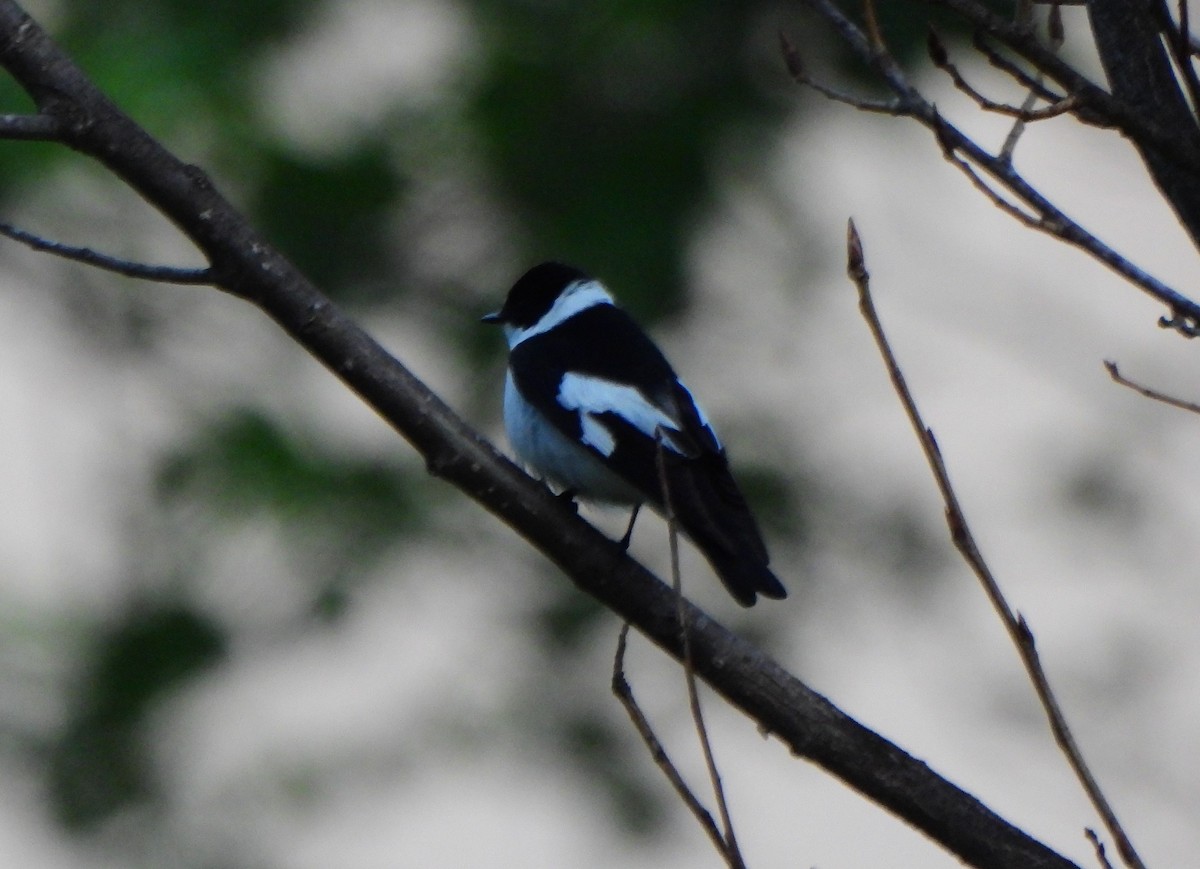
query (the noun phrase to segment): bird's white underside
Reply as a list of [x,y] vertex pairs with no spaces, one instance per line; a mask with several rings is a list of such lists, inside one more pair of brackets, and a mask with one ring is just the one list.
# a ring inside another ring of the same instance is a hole
[[638,490],[606,466],[600,455],[564,434],[521,395],[509,373],[506,380],[504,404],[504,419],[509,440],[518,458],[534,472],[564,489],[572,490],[589,499],[616,504],[635,504],[645,500]]

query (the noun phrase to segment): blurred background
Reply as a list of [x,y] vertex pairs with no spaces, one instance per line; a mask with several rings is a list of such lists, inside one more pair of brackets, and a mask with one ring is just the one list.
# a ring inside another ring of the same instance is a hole
[[[1183,866],[1200,848],[1200,757],[1197,753],[1200,590],[1191,542],[1199,524],[1197,421],[1111,384],[1100,363],[1194,401],[1195,347],[1154,327],[1161,310],[1090,260],[1018,227],[967,186],[916,126],[835,106],[789,82],[777,52],[780,29],[833,81],[872,94],[826,30],[792,2],[563,3],[552,0],[212,0],[49,0],[26,5],[106,92],[181,158],[205,167],[269,238],[457,410],[499,442],[503,342],[477,322],[527,266],[554,257],[596,273],[655,334],[717,423],[792,596],[743,612],[685,546],[685,586],[714,616],[761,643],[803,680],[1037,837],[1087,866],[1095,860],[1082,828],[1099,826],[1055,748],[1013,650],[945,534],[941,504],[843,277],[845,219],[853,215],[863,236],[878,306],[982,545],[1013,603],[1028,619],[1077,736],[1148,864]],[[488,514],[427,474],[409,447],[255,309],[210,289],[152,285],[115,277],[0,243],[0,863],[12,867],[363,868],[412,866],[695,867],[721,863],[653,765],[608,689],[618,624]],[[753,723],[709,697],[710,728],[746,860],[754,867],[958,866],[924,838],[755,731]],[[1017,150],[1018,166],[1087,227],[1183,292],[1194,291],[1194,251],[1119,138],[1058,120],[1033,127]],[[57,146],[0,142],[0,217],[57,239],[152,263],[201,264],[184,238],[102,170]],[[699,792],[705,781],[678,668],[635,638],[627,670],[643,709]],[[930,98],[992,148],[1004,140],[1006,121],[980,116],[920,56],[925,21],[908,4],[886,4],[888,36]],[[644,517],[633,552],[660,572],[667,563],[664,525]],[[1082,14],[1068,11],[1068,54],[1097,77]],[[1020,101],[992,71],[966,63],[975,82]],[[3,80],[0,112],[28,111],[29,100]],[[617,536],[622,513],[587,514]]]

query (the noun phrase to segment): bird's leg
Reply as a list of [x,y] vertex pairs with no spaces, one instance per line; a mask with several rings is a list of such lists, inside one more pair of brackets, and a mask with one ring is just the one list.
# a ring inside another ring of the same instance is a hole
[[574,501],[578,493],[574,490],[570,489],[566,489],[561,492],[556,493],[555,497],[563,504],[572,508],[577,514],[578,510],[578,504]]
[[627,551],[630,544],[634,526],[641,505],[636,503],[633,507],[627,530],[619,542],[622,550]]

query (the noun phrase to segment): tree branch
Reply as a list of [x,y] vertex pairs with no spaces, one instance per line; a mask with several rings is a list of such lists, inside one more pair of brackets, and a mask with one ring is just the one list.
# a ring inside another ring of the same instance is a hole
[[1085,760],[1052,689],[1038,653],[1034,635],[1025,618],[1011,608],[994,574],[985,560],[967,521],[933,431],[923,420],[876,311],[869,287],[869,278],[860,237],[851,219],[848,225],[848,273],[858,292],[860,308],[883,359],[894,388],[920,444],[945,506],[946,519],[952,541],[978,579],[1014,646],[1046,715],[1052,734],[1089,799],[1117,844],[1119,851],[1131,869],[1146,869]]
[[213,283],[213,272],[208,268],[187,268],[139,263],[118,258],[83,247],[72,246],[46,238],[0,221],[0,234],[26,245],[35,250],[50,253],[63,258],[129,277],[167,283],[198,285],[208,285]]
[[611,689],[629,716],[640,737],[649,750],[653,760],[667,778],[672,787],[698,822],[722,858],[728,862],[728,850],[725,839],[710,813],[692,791],[668,755],[665,748],[637,703],[624,671],[624,664],[629,624],[625,622],[620,629],[614,660]]
[[[496,451],[420,381],[335,306],[228,203],[202,171],[178,160],[116,107],[13,0],[0,0],[0,64],[26,89],[42,113],[61,123],[60,141],[107,166],[190,237],[211,262],[214,284],[257,305],[391,424],[424,458],[431,473],[453,484],[508,524],[563,570],[579,586],[674,657],[682,658],[677,600],[672,590]],[[929,836],[969,865],[986,869],[1064,869],[1075,865],[1012,825],[893,744],[851,719],[756,647],[727,630],[689,602],[683,606],[695,672],[764,731],[775,734],[795,755],[808,759]]]
[[[804,0],[807,4],[827,19],[847,43],[880,77],[895,96],[893,115],[912,118],[932,132],[947,159],[1008,212],[1026,224],[1088,254],[1169,308],[1171,316],[1158,321],[1192,338],[1200,324],[1200,305],[1152,276],[1100,240],[1070,218],[1023,177],[1004,153],[993,155],[944,118],[933,103],[923,97],[912,84],[877,35],[872,37],[862,31],[836,6],[826,0]],[[798,82],[812,87],[814,81],[793,47],[784,39],[783,47],[785,62]],[[998,196],[980,176],[981,171],[1028,209],[1020,209]],[[941,0],[952,5],[969,4],[969,0]],[[827,95],[837,94],[833,89],[823,87],[817,88]],[[877,102],[869,108],[874,111],[887,111]],[[1082,90],[1071,94],[1082,99]]]
[[[722,780],[715,758],[701,707],[689,634],[686,629],[681,632],[680,640],[683,656],[683,667],[690,711],[709,776],[722,827],[722,853],[730,869],[746,869],[737,839]],[[659,479],[667,524],[672,588],[676,596],[678,621],[682,625],[688,625],[679,562],[678,536],[673,503],[667,477],[662,431],[656,427],[656,469]]]
[[1029,122],[1053,118],[1072,112],[1078,107],[1079,101],[1075,96],[1046,96],[1046,89],[1036,82],[1029,86],[1029,100],[1047,99],[1050,105],[1037,110],[1030,105],[1014,106],[988,98],[967,80],[955,64],[950,61],[945,48],[935,31],[931,30],[927,42],[928,52],[934,64],[949,75],[956,88],[975,102],[982,110],[1012,117],[1020,121]]
[[1183,400],[1154,389],[1142,385],[1125,377],[1119,370],[1117,363],[1113,361],[1107,360],[1103,363],[1112,380],[1120,385],[1127,387],[1146,397],[1173,407],[1195,413],[1200,414],[1200,404]]
[[[1156,128],[1171,131],[1173,136],[1193,150],[1200,149],[1200,128],[1181,88],[1162,40],[1161,23],[1166,14],[1162,0],[1092,0],[1087,5],[1096,45],[1114,97],[1129,105],[1134,105]],[[1157,144],[1135,137],[1134,143],[1157,186],[1174,210],[1195,244],[1200,248],[1200,172],[1182,167],[1164,153]]]
[[[1076,115],[1085,123],[1114,127],[1132,140],[1155,149],[1183,170],[1200,174],[1200,146],[1189,137],[1181,136],[1170,126],[1163,126],[1155,116],[1144,113],[1138,103],[1127,101],[1105,90],[1040,42],[1032,28],[1003,18],[986,5],[975,0],[922,0],[930,4],[947,8],[978,29],[1026,60],[1065,90],[1079,99],[1080,108]],[[811,6],[830,6],[829,0],[805,0]],[[1119,5],[1125,0],[1110,0]]]
[[42,141],[57,141],[61,138],[62,129],[58,119],[47,115],[32,115],[4,114],[0,117],[0,137],[8,139]]

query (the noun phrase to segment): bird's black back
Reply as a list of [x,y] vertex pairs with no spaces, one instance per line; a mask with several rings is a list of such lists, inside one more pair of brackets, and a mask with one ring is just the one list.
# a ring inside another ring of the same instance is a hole
[[[510,368],[516,386],[557,428],[576,441],[581,440],[582,428],[578,410],[564,408],[557,400],[561,380],[568,371],[631,386],[679,423],[678,433],[667,433],[671,447],[662,449],[672,510],[682,530],[700,547],[734,597],[744,604],[753,604],[757,592],[776,599],[787,595],[782,585],[767,567],[769,559],[758,525],[732,475],[725,452],[663,354],[628,314],[613,305],[601,304],[586,309],[548,331],[527,338],[510,351]],[[666,512],[658,466],[658,443],[615,412],[593,414],[615,437],[616,448],[605,462],[661,513]]]

